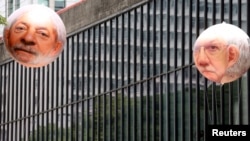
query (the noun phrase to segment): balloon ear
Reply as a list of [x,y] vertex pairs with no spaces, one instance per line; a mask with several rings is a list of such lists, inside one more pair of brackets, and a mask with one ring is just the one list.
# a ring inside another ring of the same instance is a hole
[[240,52],[239,51],[238,47],[237,47],[234,45],[229,45],[228,50],[228,62],[229,60],[228,67],[234,66],[233,65],[238,61]]
[[63,47],[63,45],[59,40],[56,44],[55,42],[55,46],[52,50],[50,54],[51,57],[57,57],[58,55],[61,51]]

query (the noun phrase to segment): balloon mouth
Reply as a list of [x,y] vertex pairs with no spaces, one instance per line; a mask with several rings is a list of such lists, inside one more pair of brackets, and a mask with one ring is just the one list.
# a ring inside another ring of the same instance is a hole
[[39,57],[38,53],[35,52],[34,49],[29,48],[31,47],[18,46],[17,46],[13,47],[14,48],[8,50],[11,56],[17,61],[21,63],[25,63],[24,64],[33,62],[35,60]]
[[38,54],[33,51],[22,48],[16,48],[15,47],[14,52],[18,53],[22,53],[34,55]]

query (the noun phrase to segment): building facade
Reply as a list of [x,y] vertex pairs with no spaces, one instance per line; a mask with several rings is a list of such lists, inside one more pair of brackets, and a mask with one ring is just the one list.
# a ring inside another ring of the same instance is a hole
[[[8,17],[11,13],[22,6],[29,4],[40,4],[48,6],[56,11],[60,10],[61,9],[71,5],[80,0],[2,0],[0,4],[0,15],[5,16],[3,17]],[[0,25],[0,38],[3,32],[3,25]]]
[[250,124],[249,71],[239,79],[231,83],[220,85],[210,82],[199,74],[194,65],[192,55],[192,46],[199,34],[208,26],[225,21],[238,26],[250,34],[249,24],[250,4],[248,0],[226,0],[222,1],[206,0],[112,0],[93,0],[81,3],[60,15],[65,23],[68,33],[66,45],[63,52],[57,60],[47,66],[39,68],[26,68],[11,60],[2,62],[0,66],[0,108],[1,112],[0,121],[0,141],[30,140],[35,141],[109,141],[113,140],[128,141],[206,141],[206,130],[208,125],[237,125]]

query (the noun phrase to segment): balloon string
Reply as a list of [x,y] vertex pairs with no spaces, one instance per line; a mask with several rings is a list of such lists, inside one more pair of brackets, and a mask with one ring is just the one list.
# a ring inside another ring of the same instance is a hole
[[207,113],[209,120],[210,121],[212,121],[212,117],[211,113],[209,109],[210,109],[209,106],[209,101],[208,96],[207,92],[208,94],[207,85],[207,80],[205,80],[205,109]]

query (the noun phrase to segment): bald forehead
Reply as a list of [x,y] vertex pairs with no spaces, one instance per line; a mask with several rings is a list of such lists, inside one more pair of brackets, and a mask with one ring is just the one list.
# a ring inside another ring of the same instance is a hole
[[213,38],[201,38],[197,39],[193,47],[194,49],[197,48],[201,47],[202,46],[212,46],[210,45],[221,46],[226,44],[226,43],[224,39],[219,37],[215,37]]
[[202,32],[198,38],[198,39],[201,38],[207,38],[207,39],[215,37],[216,38],[220,37],[221,38],[227,39],[242,38],[248,38],[248,36],[243,30],[238,27],[237,26],[225,23],[220,23],[222,24],[218,24],[211,26]]
[[34,11],[30,11],[24,14],[20,17],[20,19],[24,17],[28,20],[27,21],[34,23],[41,24],[52,24],[52,17],[49,15],[51,14],[45,11],[44,12],[39,10],[32,10]]
[[[198,40],[201,39],[211,39],[209,40],[216,38],[222,38],[226,36],[231,33],[231,34],[235,32],[236,30],[237,32],[237,30],[234,29],[235,31],[232,31],[232,29],[225,24],[226,25],[220,24],[216,25],[215,25],[208,28],[202,32],[198,38]],[[233,28],[235,27],[230,27]]]
[[240,41],[244,41],[249,38],[247,34],[241,29],[238,27],[237,26],[225,23],[220,23],[222,24],[217,24],[209,27],[201,33],[195,42],[194,47],[198,46],[201,44],[215,41],[217,42],[221,42],[225,44],[227,44],[231,42]]

